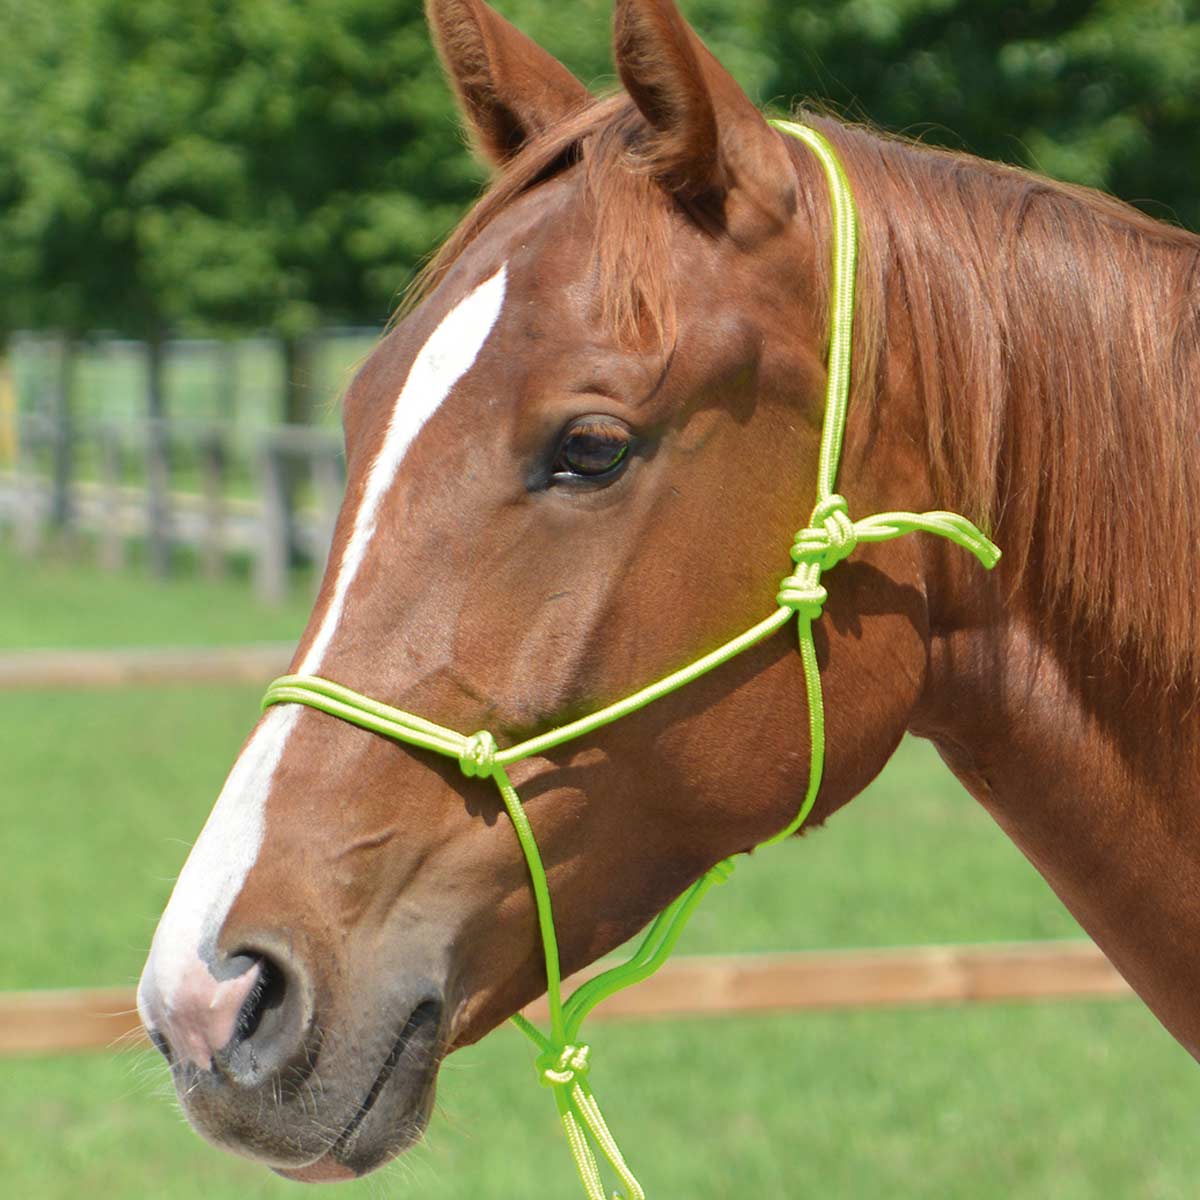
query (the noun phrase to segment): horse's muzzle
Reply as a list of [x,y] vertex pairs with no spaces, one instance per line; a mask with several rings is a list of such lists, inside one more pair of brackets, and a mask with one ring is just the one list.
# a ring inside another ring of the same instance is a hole
[[187,970],[185,987],[177,987],[167,1002],[156,986],[152,962],[139,988],[139,1008],[150,1036],[170,1064],[181,1105],[196,1130],[214,1144],[264,1163],[294,1180],[343,1180],[371,1171],[419,1139],[431,1110],[442,1045],[443,1006],[440,990],[426,980],[392,981],[389,994],[349,1013],[310,978],[310,973],[284,946],[263,942],[207,968],[198,961]]

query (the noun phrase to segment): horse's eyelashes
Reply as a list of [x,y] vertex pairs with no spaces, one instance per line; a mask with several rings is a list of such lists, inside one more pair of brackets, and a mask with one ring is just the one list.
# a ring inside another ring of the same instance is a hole
[[622,473],[627,463],[633,434],[628,425],[614,417],[596,414],[578,417],[568,425],[559,438],[552,469],[551,483],[581,483],[602,484],[610,482]]

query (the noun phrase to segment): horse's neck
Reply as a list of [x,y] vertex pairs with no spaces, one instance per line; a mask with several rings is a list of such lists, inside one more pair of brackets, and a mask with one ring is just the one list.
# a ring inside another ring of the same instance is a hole
[[1117,668],[1063,661],[1064,637],[1030,632],[1030,625],[1000,618],[932,639],[930,700],[913,724],[914,731],[931,738],[955,773],[1012,838],[1165,1025],[1193,1055],[1200,1058],[1200,707],[1195,700],[1134,680]]

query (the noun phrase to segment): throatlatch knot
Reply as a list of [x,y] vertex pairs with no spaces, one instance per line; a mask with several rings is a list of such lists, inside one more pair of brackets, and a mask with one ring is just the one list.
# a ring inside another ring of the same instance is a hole
[[829,569],[853,553],[858,541],[854,525],[848,515],[847,501],[839,494],[834,493],[817,503],[810,518],[809,525],[797,532],[789,554],[798,567],[793,573],[782,580],[776,598],[778,603],[811,620],[819,618],[828,593],[820,584],[821,572]]
[[834,493],[822,500],[815,506],[808,526],[797,533],[791,552],[792,560],[797,563],[816,563],[824,570],[828,570],[853,553],[857,545],[857,536],[853,522],[849,519],[847,501],[839,494]]
[[586,1076],[589,1069],[590,1046],[584,1044],[567,1044],[558,1052],[551,1050],[537,1058],[536,1063],[540,1081],[547,1086],[560,1086],[572,1084],[579,1077]]
[[492,735],[486,731],[480,731],[468,737],[459,757],[459,765],[464,775],[468,777],[489,778],[494,774],[497,745]]

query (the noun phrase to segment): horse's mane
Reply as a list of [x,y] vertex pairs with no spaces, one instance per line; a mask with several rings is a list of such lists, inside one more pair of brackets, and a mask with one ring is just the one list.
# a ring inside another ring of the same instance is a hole
[[956,153],[933,150],[855,127],[820,122],[844,156],[858,202],[864,250],[859,275],[864,307],[858,378],[864,404],[879,393],[889,337],[911,337],[917,368],[912,384],[922,406],[938,503],[966,510],[998,530],[1014,579],[1031,578],[1049,604],[1075,627],[1165,679],[1177,681],[1200,674],[1200,589],[1196,585],[1197,542],[1200,533],[1200,237],[1158,221],[1104,194]]
[[[838,145],[859,209],[861,239],[852,413],[875,410],[891,339],[902,337],[915,355],[914,390],[923,410],[937,501],[997,529],[1014,580],[1031,579],[1057,611],[1162,678],[1177,681],[1200,674],[1200,594],[1195,570],[1200,517],[1200,237],[1160,222],[1108,196],[961,154],[932,149],[829,118],[805,116]],[[533,142],[510,162],[423,272],[407,299],[409,306],[429,291],[475,238],[517,197],[578,163],[585,172],[597,223],[594,256],[607,314],[622,338],[667,331],[673,318],[670,261],[671,201],[637,157],[643,125],[626,97],[602,100]],[[828,239],[828,195],[807,151],[788,138],[815,238]]]

